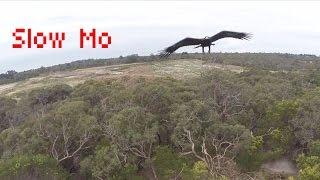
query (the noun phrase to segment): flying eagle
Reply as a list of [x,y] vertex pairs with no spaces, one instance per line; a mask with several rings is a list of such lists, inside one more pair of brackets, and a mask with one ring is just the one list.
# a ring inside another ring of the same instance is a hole
[[214,42],[220,39],[225,38],[232,37],[230,38],[235,38],[243,40],[243,39],[247,40],[251,38],[252,35],[248,33],[240,32],[224,31],[222,31],[218,33],[211,37],[206,37],[202,39],[194,38],[187,37],[180,41],[165,49],[164,50],[160,55],[161,58],[165,58],[168,57],[168,56],[179,48],[185,46],[198,45],[196,48],[202,47],[202,51],[204,54],[204,47],[208,47],[209,49],[208,53],[210,53],[210,49],[211,45],[216,45],[211,42]]

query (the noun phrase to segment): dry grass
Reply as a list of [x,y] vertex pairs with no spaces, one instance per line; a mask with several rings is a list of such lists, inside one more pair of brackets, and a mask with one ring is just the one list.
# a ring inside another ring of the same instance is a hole
[[180,79],[197,76],[201,74],[203,71],[211,69],[215,69],[228,70],[239,73],[243,71],[243,68],[239,66],[230,65],[226,65],[214,63],[205,63],[204,61],[196,59],[185,59],[181,60],[176,60],[170,61],[156,62],[152,64],[152,67],[154,71],[157,75],[164,76],[171,76],[175,78]]
[[92,79],[115,79],[124,77],[128,79],[135,79],[140,77],[144,77],[149,79],[153,79],[155,77],[170,76],[174,78],[180,79],[197,76],[204,70],[209,69],[217,69],[228,70],[236,72],[242,72],[243,68],[238,66],[226,65],[211,63],[204,63],[203,61],[195,59],[185,59],[181,60],[177,60],[140,63],[125,64],[108,66],[96,67],[69,71],[57,72],[42,76],[28,79],[24,81],[4,85],[0,85],[0,95],[18,96],[17,95],[38,87],[42,87],[51,85],[55,84],[59,84],[63,83],[71,86],[75,86],[87,80]]

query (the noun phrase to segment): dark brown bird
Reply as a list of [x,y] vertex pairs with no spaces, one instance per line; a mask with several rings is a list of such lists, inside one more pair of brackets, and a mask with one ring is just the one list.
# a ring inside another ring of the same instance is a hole
[[160,53],[160,57],[162,58],[166,58],[167,57],[179,48],[185,46],[198,45],[198,46],[194,48],[202,47],[202,51],[204,54],[204,47],[208,47],[209,48],[208,53],[210,53],[210,49],[211,45],[216,45],[212,43],[223,38],[229,38],[227,37],[234,38],[243,40],[247,40],[250,39],[252,35],[250,33],[238,32],[226,31],[222,31],[211,37],[206,37],[202,39],[188,37],[176,43],[171,46],[166,48],[163,52]]

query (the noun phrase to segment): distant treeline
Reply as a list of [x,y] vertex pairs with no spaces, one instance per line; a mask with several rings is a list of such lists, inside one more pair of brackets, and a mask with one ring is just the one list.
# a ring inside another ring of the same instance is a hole
[[[192,58],[203,59],[218,63],[228,64],[249,67],[260,68],[270,70],[283,70],[287,71],[310,68],[320,69],[320,57],[313,55],[307,55],[303,54],[297,55],[291,54],[269,53],[222,53],[206,54],[194,53],[190,54],[185,52],[184,53],[172,54],[168,59],[187,59]],[[73,61],[73,62],[46,67],[42,67],[37,69],[33,69],[21,72],[16,72],[15,70],[11,70],[4,73],[0,74],[0,84],[4,84],[11,83],[39,76],[41,74],[42,74],[60,71],[65,71],[86,68],[110,65],[130,63],[144,62],[149,61],[159,60],[159,57],[155,55],[145,56],[140,56],[136,54],[125,56],[126,57],[121,56],[117,58],[101,59],[93,59]]]

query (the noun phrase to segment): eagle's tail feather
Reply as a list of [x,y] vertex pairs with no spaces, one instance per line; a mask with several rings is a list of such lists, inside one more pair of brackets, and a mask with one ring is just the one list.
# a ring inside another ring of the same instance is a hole
[[245,33],[245,36],[241,39],[247,40],[251,39],[253,35],[252,33]]
[[162,53],[161,51],[159,55],[160,59],[162,59],[167,58],[171,53],[166,51],[162,51]]

